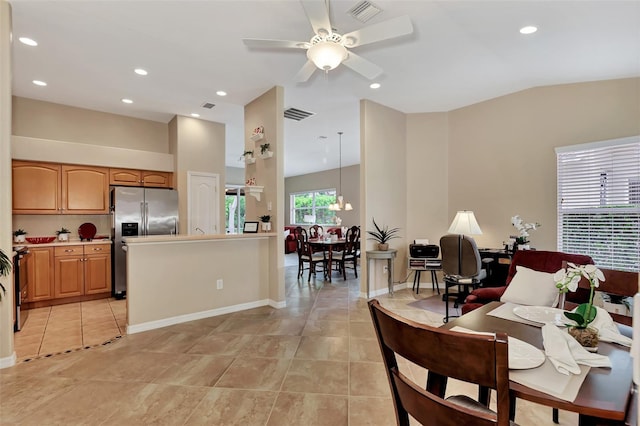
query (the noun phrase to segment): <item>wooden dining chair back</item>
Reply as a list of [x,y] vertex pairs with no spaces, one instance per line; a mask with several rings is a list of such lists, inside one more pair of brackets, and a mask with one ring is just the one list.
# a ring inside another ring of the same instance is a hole
[[[510,426],[509,416],[510,408],[507,335],[503,332],[487,335],[460,333],[433,327],[403,318],[384,308],[374,299],[368,303],[386,369],[399,426],[410,426],[409,415],[424,425],[452,426],[467,425],[481,426],[488,425]],[[453,378],[496,390],[496,411],[489,410],[486,406],[465,395],[456,395],[445,398],[447,378]],[[428,370],[426,389],[399,371],[397,355]]]
[[333,256],[333,260],[336,264],[338,269],[342,274],[345,281],[346,279],[346,268],[353,269],[355,277],[356,279],[358,276],[357,271],[358,255],[360,244],[360,230],[358,226],[353,226],[348,228],[345,237],[344,246],[339,250],[334,252]]
[[[297,250],[299,263],[298,264],[298,278],[302,277],[305,269],[309,270],[308,283],[310,281],[312,273],[316,277],[316,275],[318,265],[322,265],[322,270],[325,276],[326,274],[326,264],[327,262],[323,252],[314,253],[308,240],[306,233],[297,233]],[[309,266],[305,268],[305,264]]]
[[322,226],[317,224],[309,227],[309,238],[314,239],[320,238],[324,235],[324,230]]

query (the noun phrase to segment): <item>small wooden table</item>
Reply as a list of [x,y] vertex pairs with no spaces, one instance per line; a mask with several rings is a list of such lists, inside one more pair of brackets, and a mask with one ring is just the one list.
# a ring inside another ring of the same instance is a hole
[[[592,368],[586,377],[575,400],[571,403],[511,381],[509,386],[513,396],[548,406],[579,413],[579,426],[607,424],[617,424],[624,425],[631,398],[633,365],[628,348],[612,343],[600,342],[598,353],[609,356],[613,368]],[[502,302],[492,302],[449,322],[441,327],[448,329],[458,326],[477,331],[504,332],[511,336],[543,349],[541,328],[486,315],[491,311],[500,306]],[[619,325],[621,332],[630,337],[631,327]]]
[[366,295],[367,299],[369,298],[370,288],[370,266],[371,260],[382,259],[386,259],[387,261],[389,273],[388,278],[388,285],[389,293],[393,295],[393,287],[394,265],[394,260],[397,254],[397,250],[393,249],[390,249],[385,251],[376,250],[366,251],[367,263],[367,276]]

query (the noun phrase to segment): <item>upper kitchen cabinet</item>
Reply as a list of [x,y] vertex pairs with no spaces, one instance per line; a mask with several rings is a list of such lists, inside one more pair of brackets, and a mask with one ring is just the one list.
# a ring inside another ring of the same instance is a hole
[[172,188],[172,172],[151,171],[130,169],[112,169],[110,171],[110,185],[131,186],[138,186],[162,188]]
[[67,165],[62,165],[62,213],[67,214],[105,214],[109,213],[109,169],[105,168]]
[[105,168],[20,161],[13,161],[13,214],[109,214],[109,170]]
[[13,161],[12,166],[12,182],[13,214],[59,214],[61,207],[61,169],[60,165],[47,163]]

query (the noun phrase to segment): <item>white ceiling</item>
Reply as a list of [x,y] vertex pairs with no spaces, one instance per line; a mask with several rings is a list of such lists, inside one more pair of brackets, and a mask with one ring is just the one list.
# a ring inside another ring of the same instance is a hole
[[[243,167],[238,159],[243,150],[243,106],[275,85],[285,87],[285,108],[294,107],[318,113],[300,122],[285,119],[285,177],[338,167],[338,131],[343,131],[343,166],[359,163],[359,99],[369,99],[406,113],[446,111],[535,86],[640,76],[640,1],[428,1],[372,0],[383,11],[364,25],[345,13],[358,1],[330,1],[332,26],[342,33],[405,14],[410,16],[414,29],[413,35],[355,48],[355,52],[385,69],[377,80],[383,87],[371,90],[369,81],[342,65],[325,75],[319,69],[305,84],[294,84],[293,77],[306,60],[304,50],[258,50],[245,47],[242,38],[263,38],[307,41],[314,35],[298,0],[226,1],[49,1],[13,0],[13,95],[164,122],[168,122],[175,114],[200,113],[203,119],[227,124],[227,166]],[[540,31],[528,37],[517,32],[523,25],[536,25]],[[30,48],[16,41],[23,35],[37,40],[40,46]],[[132,71],[137,67],[148,69],[149,75],[141,78]],[[39,88],[31,83],[33,79],[45,80],[49,86]],[[207,101],[217,104],[211,111],[199,107]],[[122,104],[121,97],[135,100],[133,105]],[[216,90],[225,90],[229,96],[217,97]]]

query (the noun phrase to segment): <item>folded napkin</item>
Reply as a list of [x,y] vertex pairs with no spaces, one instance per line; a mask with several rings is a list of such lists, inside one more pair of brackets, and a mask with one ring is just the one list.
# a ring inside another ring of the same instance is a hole
[[565,331],[561,330],[551,323],[547,323],[542,328],[543,344],[545,349],[545,353],[558,372],[566,375],[573,374],[580,374],[579,364],[595,367],[611,367],[611,362],[607,356],[591,353],[585,349],[571,336]]
[[631,347],[632,339],[621,334],[617,326],[608,312],[602,308],[596,306],[597,314],[594,320],[590,325],[592,327],[597,329],[599,333],[599,338],[601,341],[617,343],[629,347]]

